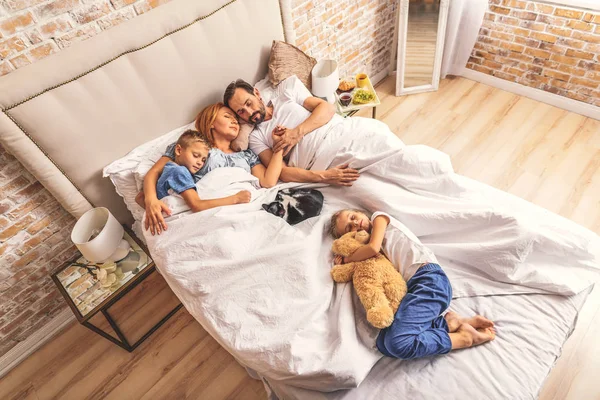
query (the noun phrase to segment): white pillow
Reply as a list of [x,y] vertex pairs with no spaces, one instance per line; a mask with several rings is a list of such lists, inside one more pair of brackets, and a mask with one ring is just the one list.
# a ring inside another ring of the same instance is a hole
[[[109,178],[115,187],[117,193],[123,198],[126,205],[136,221],[142,221],[144,210],[135,202],[135,198],[141,188],[145,174],[160,157],[164,152],[167,145],[173,142],[187,129],[193,128],[194,122],[174,130],[149,142],[143,144],[135,148],[126,155],[110,164],[103,169],[103,176]],[[136,180],[135,171],[139,168],[141,164],[147,169],[139,181],[139,186]],[[153,158],[155,161],[148,161]]]

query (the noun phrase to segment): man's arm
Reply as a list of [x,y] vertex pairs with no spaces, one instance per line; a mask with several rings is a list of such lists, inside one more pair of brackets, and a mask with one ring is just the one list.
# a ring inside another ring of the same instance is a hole
[[[323,183],[341,186],[352,186],[352,183],[357,180],[359,176],[359,172],[355,169],[349,168],[347,164],[331,168],[324,171],[315,171],[294,167],[289,167],[284,161],[280,177],[283,182],[318,183]],[[274,153],[268,149],[260,152],[259,157],[263,165],[268,166]]]
[[311,114],[306,120],[294,128],[288,128],[281,131],[281,140],[274,145],[273,151],[276,152],[283,149],[285,156],[300,140],[304,136],[328,123],[332,118],[335,113],[335,106],[319,98],[310,96],[304,100],[303,105]]

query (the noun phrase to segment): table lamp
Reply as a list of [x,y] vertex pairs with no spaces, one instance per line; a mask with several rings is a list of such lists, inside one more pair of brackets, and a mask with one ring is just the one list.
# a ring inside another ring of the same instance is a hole
[[109,211],[107,208],[99,207],[87,211],[76,223],[71,234],[71,239],[86,260],[95,263],[115,262],[124,258],[128,255],[130,247],[129,243],[123,239],[124,233],[124,228]]
[[330,103],[335,103],[335,96],[334,94],[339,84],[339,78],[338,65],[335,60],[320,60],[313,68],[312,73],[312,91],[315,96],[323,98]]

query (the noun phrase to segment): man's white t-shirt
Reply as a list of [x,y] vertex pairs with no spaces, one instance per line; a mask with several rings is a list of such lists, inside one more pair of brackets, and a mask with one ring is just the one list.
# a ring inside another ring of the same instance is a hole
[[[249,147],[255,154],[259,155],[264,151],[273,148],[273,142],[272,133],[276,126],[280,125],[291,129],[295,128],[307,119],[312,114],[303,105],[306,99],[312,95],[300,80],[294,75],[281,82],[277,88],[277,95],[271,101],[273,108],[273,115],[271,119],[258,124],[249,136]],[[337,113],[328,123],[304,136],[301,140],[299,144],[304,152],[315,153],[327,132],[331,127],[344,120]]]
[[390,222],[386,229],[383,248],[386,255],[407,281],[413,276],[421,265],[428,263],[438,263],[435,255],[426,247],[419,240],[406,226],[388,214],[383,212],[375,212],[370,219],[372,223],[377,216],[383,215],[387,217]]

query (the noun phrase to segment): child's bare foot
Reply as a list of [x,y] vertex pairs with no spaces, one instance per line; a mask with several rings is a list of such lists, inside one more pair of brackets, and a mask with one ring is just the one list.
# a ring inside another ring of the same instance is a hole
[[479,329],[490,328],[494,326],[494,323],[490,320],[480,315],[477,315],[470,318],[462,318],[455,312],[449,311],[444,317],[448,325],[449,333],[456,332],[460,325],[464,323],[468,324],[474,328]]
[[476,329],[466,323],[462,323],[455,332],[449,334],[452,344],[452,349],[455,350],[475,346],[494,340],[496,335],[494,328],[484,328]]
[[450,311],[446,313],[444,317],[446,321],[448,326],[449,332],[450,333],[456,332],[461,323],[460,321],[460,317],[456,312]]

